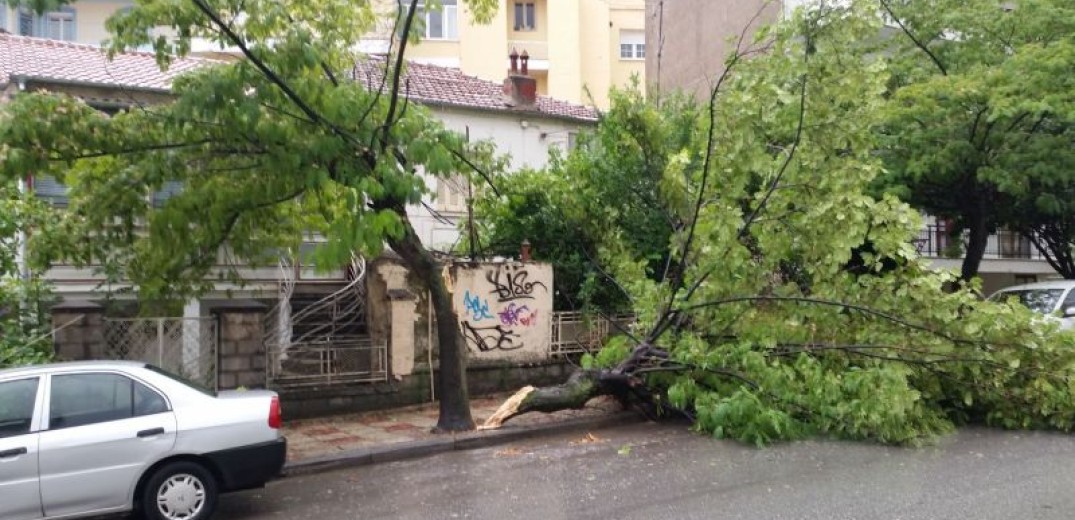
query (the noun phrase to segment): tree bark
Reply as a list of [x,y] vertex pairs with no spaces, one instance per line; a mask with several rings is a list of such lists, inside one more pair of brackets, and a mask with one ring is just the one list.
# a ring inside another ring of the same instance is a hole
[[479,429],[495,429],[501,427],[508,419],[529,412],[541,412],[548,413],[569,409],[582,409],[592,398],[603,395],[614,395],[623,400],[627,393],[628,378],[614,374],[608,371],[578,370],[573,373],[564,384],[540,388],[526,386],[504,402],[501,406]]
[[501,406],[479,429],[497,429],[510,418],[529,412],[541,412],[548,413],[568,409],[581,409],[593,398],[606,395],[615,397],[624,406],[634,403],[649,417],[657,417],[655,398],[641,378],[635,372],[655,362],[667,361],[668,353],[647,343],[642,343],[634,348],[630,356],[613,368],[597,370],[577,370],[561,385],[539,388],[526,386],[508,399]]
[[400,202],[391,208],[399,217],[405,233],[399,238],[389,238],[388,243],[393,250],[402,257],[407,266],[427,287],[436,319],[439,354],[439,371],[436,380],[436,389],[439,400],[439,415],[437,430],[447,432],[473,430],[475,426],[471,413],[466,378],[466,353],[458,327],[458,318],[454,311],[451,299],[434,258],[421,242],[408,219],[405,206]]
[[989,233],[989,228],[985,213],[983,208],[977,207],[967,215],[967,227],[969,234],[967,248],[961,268],[961,280],[968,281],[977,276],[988,241]]

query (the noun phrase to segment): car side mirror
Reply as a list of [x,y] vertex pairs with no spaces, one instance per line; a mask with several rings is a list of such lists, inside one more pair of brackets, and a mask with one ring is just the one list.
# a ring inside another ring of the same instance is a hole
[[1075,306],[1071,306],[1073,307],[1068,307],[1063,310],[1063,316],[1064,318],[1075,317]]

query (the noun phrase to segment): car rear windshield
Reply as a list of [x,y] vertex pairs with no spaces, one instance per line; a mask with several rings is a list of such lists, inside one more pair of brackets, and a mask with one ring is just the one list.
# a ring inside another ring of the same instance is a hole
[[997,293],[992,299],[996,301],[1005,302],[1014,297],[1022,304],[1032,310],[1039,313],[1046,314],[1053,312],[1057,303],[1064,291],[1063,289],[1034,289],[1032,290],[1016,290]]
[[148,364],[144,367],[151,371],[167,377],[171,379],[209,396],[216,397],[217,393],[213,390],[201,384],[156,366]]

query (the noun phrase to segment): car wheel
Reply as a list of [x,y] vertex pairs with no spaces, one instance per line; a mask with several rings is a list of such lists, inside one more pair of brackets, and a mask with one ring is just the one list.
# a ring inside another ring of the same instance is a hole
[[168,464],[157,470],[147,482],[141,498],[141,513],[146,520],[205,520],[211,516],[216,506],[218,494],[216,481],[210,472],[201,465],[193,462],[182,461]]

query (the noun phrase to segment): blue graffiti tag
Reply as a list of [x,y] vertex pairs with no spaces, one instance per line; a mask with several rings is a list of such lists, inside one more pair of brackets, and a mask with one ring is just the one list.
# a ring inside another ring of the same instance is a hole
[[487,300],[483,300],[477,295],[472,295],[468,289],[464,295],[464,304],[465,314],[471,315],[473,321],[477,321],[494,318],[489,309],[489,304]]

